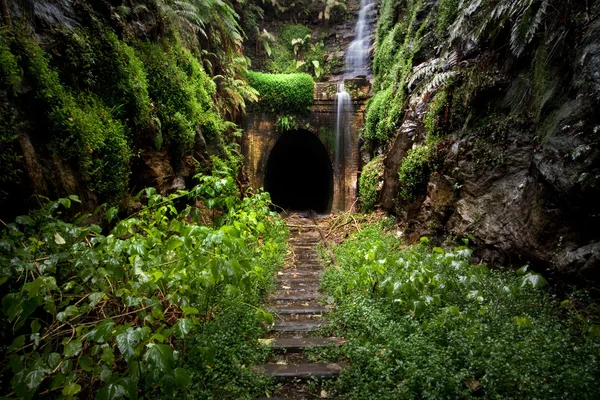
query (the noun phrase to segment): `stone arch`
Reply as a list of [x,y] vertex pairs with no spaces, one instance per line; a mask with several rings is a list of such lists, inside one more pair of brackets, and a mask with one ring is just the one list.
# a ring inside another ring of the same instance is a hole
[[281,135],[271,149],[265,166],[264,187],[271,195],[273,202],[284,209],[301,210],[312,209],[319,213],[328,213],[331,209],[334,192],[333,167],[330,155],[323,143],[315,134],[305,129],[298,129],[285,132]]

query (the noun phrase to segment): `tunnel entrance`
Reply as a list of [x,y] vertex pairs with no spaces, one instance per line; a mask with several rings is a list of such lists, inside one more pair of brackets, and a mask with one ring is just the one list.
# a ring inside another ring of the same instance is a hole
[[309,131],[303,130],[285,132],[275,145],[268,158],[265,175],[265,190],[270,193],[273,203],[284,209],[299,210],[306,210],[311,209],[319,213],[327,213],[331,208],[333,193],[333,171],[331,162],[327,151],[319,139]]

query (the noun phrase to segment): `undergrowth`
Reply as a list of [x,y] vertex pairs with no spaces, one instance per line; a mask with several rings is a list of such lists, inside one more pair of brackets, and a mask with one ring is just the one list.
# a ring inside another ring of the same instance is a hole
[[471,265],[471,250],[463,246],[452,249],[432,248],[424,237],[418,245],[406,248],[392,232],[383,232],[380,224],[371,224],[333,249],[341,268],[327,268],[323,280],[324,287],[335,307],[331,315],[333,326],[328,333],[349,338],[348,346],[323,351],[320,356],[331,359],[343,358],[350,362],[343,370],[339,380],[329,388],[334,394],[348,399],[449,399],[479,397],[492,398],[596,399],[600,394],[596,383],[600,374],[600,337],[597,323],[574,307],[575,301],[557,301],[546,286],[546,281],[526,266],[517,271],[490,270],[483,264]]
[[117,221],[117,208],[106,208],[105,216],[115,226],[106,232],[98,226],[82,224],[90,216],[75,214],[80,200],[74,196],[48,202],[39,210],[19,217],[0,232],[0,255],[3,322],[0,334],[6,356],[0,375],[0,389],[7,398],[112,399],[161,398],[251,398],[268,393],[270,382],[252,372],[250,366],[262,360],[266,352],[257,345],[262,321],[272,322],[272,316],[260,308],[264,296],[272,284],[272,271],[283,263],[287,230],[279,216],[271,211],[268,193],[260,193],[241,199],[230,168],[220,163],[221,168],[210,175],[197,175],[198,185],[188,191],[181,191],[165,197],[151,188],[143,190],[136,198],[144,205],[135,214]]

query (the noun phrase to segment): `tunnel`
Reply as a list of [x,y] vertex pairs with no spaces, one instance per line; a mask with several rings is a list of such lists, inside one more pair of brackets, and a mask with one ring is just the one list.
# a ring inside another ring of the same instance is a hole
[[266,167],[264,185],[266,191],[270,193],[273,203],[285,210],[299,211],[304,210],[313,210],[318,213],[326,213],[330,211],[333,197],[333,171],[331,161],[327,151],[321,141],[311,132],[304,130],[287,131],[281,136],[270,153]]

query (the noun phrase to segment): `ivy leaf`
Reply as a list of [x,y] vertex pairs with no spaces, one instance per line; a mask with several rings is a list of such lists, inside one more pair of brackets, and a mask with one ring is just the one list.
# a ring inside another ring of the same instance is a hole
[[126,331],[116,336],[117,346],[119,350],[125,359],[129,363],[137,354],[136,347],[142,338],[142,329],[140,328],[135,329],[130,326]]
[[63,355],[67,358],[73,357],[77,355],[81,352],[82,348],[82,341],[79,339],[75,339],[64,344],[64,348]]
[[79,384],[75,383],[69,383],[63,388],[62,393],[63,395],[72,397],[73,396],[81,391],[81,387]]
[[164,374],[169,374],[175,361],[172,349],[167,344],[159,344],[151,343],[147,345],[148,348],[143,358],[147,363],[148,377],[150,381],[159,382]]
[[537,274],[529,273],[528,275],[524,276],[522,282],[521,287],[522,287],[526,286],[529,282],[533,288],[540,288],[547,285],[547,281],[539,274]]
[[182,339],[193,329],[193,325],[191,321],[189,319],[183,318],[182,318],[175,324],[174,329],[174,333],[177,338]]
[[187,370],[182,368],[176,368],[174,371],[175,384],[179,387],[184,387],[190,385],[192,382],[191,378]]
[[92,330],[85,335],[86,339],[99,343],[103,343],[107,341],[112,335],[112,331],[114,326],[114,322],[110,317],[104,320]]
[[67,243],[66,242],[64,238],[57,232],[55,232],[54,235],[54,239],[55,243],[59,245],[63,245]]
[[34,221],[33,220],[30,216],[24,215],[16,217],[15,222],[18,224],[28,226],[34,225]]
[[73,305],[69,305],[64,311],[58,313],[57,316],[58,321],[63,322],[65,322],[69,317],[74,316],[79,314],[79,310],[77,306]]
[[28,392],[35,391],[44,379],[46,375],[50,372],[48,369],[40,368],[35,368],[31,370],[24,370],[16,374],[11,381],[12,386],[16,393],[21,397],[27,397]]
[[104,387],[102,387],[95,397],[96,400],[105,400],[122,399],[127,396],[127,390],[122,384],[121,380],[117,380],[119,381],[107,383]]

